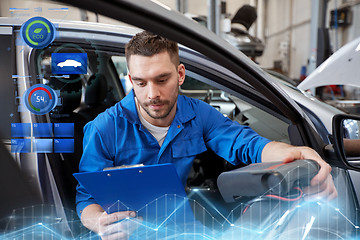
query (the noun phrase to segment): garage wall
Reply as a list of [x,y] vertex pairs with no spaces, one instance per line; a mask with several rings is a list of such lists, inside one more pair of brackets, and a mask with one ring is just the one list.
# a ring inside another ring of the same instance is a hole
[[[188,11],[193,14],[207,15],[208,13],[207,7],[208,5],[208,0],[188,0]],[[227,0],[226,2],[227,8],[227,12],[232,15],[235,14],[238,9],[245,4],[248,4],[253,5],[254,0]],[[163,0],[165,1],[167,0]]]
[[[330,11],[335,9],[336,5],[339,8],[346,7],[344,6],[349,6],[351,9],[352,20],[350,25],[346,27],[339,27],[336,32],[336,30],[334,29],[330,29],[330,39],[331,45],[333,48],[335,50],[358,37],[360,37],[360,1],[358,0],[353,1],[355,0],[341,1],[344,2],[340,4],[339,1],[331,0],[328,4],[328,8],[329,16],[328,16],[326,24],[329,25],[330,17]],[[337,37],[337,42],[336,39],[336,35]]]
[[[258,35],[264,42],[266,46],[263,56],[256,59],[261,65],[267,68],[274,68],[274,62],[281,65],[284,73],[292,78],[299,78],[302,64],[306,66],[309,53],[310,29],[311,5],[311,0],[231,0],[226,0],[227,12],[232,15],[235,14],[238,9],[245,4],[249,4],[256,7],[260,1],[263,1],[264,5],[263,28],[261,33],[257,32],[257,22],[249,30],[251,34]],[[207,8],[208,0],[188,0],[188,11],[193,14],[208,15]],[[176,9],[176,0],[160,0],[162,2],[175,9]],[[261,21],[260,15],[256,21]]]
[[267,0],[265,7],[265,33],[263,41],[265,42],[266,47],[263,55],[257,59],[261,65],[267,68],[281,67],[284,74],[292,78],[299,78],[300,74],[301,66],[307,64],[308,52],[309,52],[310,30],[311,4],[311,0],[296,1],[292,0]]

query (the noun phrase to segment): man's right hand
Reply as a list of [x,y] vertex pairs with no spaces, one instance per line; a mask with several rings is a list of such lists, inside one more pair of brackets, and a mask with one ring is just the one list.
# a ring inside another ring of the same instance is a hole
[[125,211],[108,214],[102,209],[100,205],[96,204],[93,204],[86,207],[83,211],[81,216],[81,220],[84,226],[93,231],[99,234],[103,240],[122,239],[128,239],[130,235],[134,230],[138,228],[142,218],[136,218],[136,213],[132,211]]

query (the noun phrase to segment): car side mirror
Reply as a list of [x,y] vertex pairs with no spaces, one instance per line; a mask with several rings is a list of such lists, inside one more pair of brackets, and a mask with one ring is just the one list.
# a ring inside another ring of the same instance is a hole
[[360,116],[343,114],[334,115],[333,122],[334,149],[338,154],[338,156],[349,169],[357,170],[360,171],[360,131],[359,133],[360,127]]

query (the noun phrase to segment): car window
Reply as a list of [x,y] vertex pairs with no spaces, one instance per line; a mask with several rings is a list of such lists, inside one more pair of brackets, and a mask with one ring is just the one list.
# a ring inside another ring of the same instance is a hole
[[[124,96],[123,89],[119,82],[114,64],[111,60],[111,53],[101,50],[101,46],[96,44],[88,45],[81,43],[77,44],[73,43],[67,43],[57,42],[51,47],[35,51],[33,58],[34,66],[36,70],[36,75],[40,76],[40,82],[49,86],[53,89],[58,92],[59,101],[56,107],[50,112],[50,116],[54,118],[62,117],[71,112],[75,112],[83,116],[87,121],[91,120],[104,110],[121,100]],[[83,57],[85,68],[82,73],[76,64],[82,64],[73,60],[62,60],[68,58],[75,58],[78,56]],[[73,68],[70,72],[67,67]]]
[[180,94],[199,99],[208,103],[219,111],[225,116],[230,118],[231,120],[239,122],[240,124],[249,126],[261,135],[271,140],[289,143],[288,129],[289,125],[287,122],[275,117],[271,114],[254,105],[227,92],[219,89],[207,83],[203,82],[204,81],[210,82],[208,79],[188,70],[187,75],[185,79],[184,84],[180,86]]
[[115,55],[116,56],[111,56],[111,59],[114,64],[115,67],[122,86],[124,90],[126,95],[131,91],[132,87],[130,81],[128,77],[128,72],[126,60],[125,56]]
[[[27,89],[23,94],[19,93],[20,97],[18,104],[21,120],[12,122],[11,152],[21,161],[30,157],[36,161],[42,161],[42,165],[35,170],[39,174],[29,173],[40,183],[39,187],[47,202],[56,201],[63,201],[63,206],[74,211],[75,207],[74,203],[77,182],[71,174],[77,172],[82,153],[83,129],[86,124],[108,108],[121,100],[126,95],[122,86],[114,63],[110,57],[117,55],[121,56],[121,53],[104,50],[102,45],[84,40],[72,39],[73,40],[56,41],[46,48],[38,49],[31,49],[23,47],[22,54],[28,57],[29,61],[28,65],[19,65],[29,73],[30,79],[26,81],[14,80],[14,84],[17,89],[23,89],[25,84]],[[46,200],[46,196],[52,196],[54,189],[58,189],[58,198],[53,196]],[[42,176],[50,174],[49,180]],[[44,168],[48,163],[51,170]]]

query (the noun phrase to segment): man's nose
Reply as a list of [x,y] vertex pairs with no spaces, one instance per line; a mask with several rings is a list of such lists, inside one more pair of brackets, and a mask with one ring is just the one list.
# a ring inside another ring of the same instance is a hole
[[149,86],[148,91],[148,98],[150,99],[154,99],[160,97],[160,92],[158,86],[155,85],[157,84],[151,83],[147,86]]

